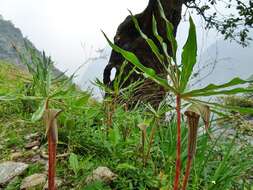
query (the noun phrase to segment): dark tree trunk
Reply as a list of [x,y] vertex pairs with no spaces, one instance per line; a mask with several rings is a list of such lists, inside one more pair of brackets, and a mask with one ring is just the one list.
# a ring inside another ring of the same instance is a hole
[[[119,26],[117,30],[116,36],[114,38],[114,43],[120,47],[124,49],[132,52],[138,57],[142,64],[146,66],[154,69],[159,76],[166,78],[166,72],[163,66],[159,62],[145,41],[140,35],[136,29],[134,25],[130,16],[128,16]],[[158,31],[161,36],[166,40],[166,29],[163,21],[160,16],[158,7],[157,0],[149,0],[149,3],[147,7],[142,13],[135,15],[139,23],[141,30],[150,38],[155,42],[162,52],[161,48],[157,40],[153,35],[152,28],[152,15],[155,15],[158,25]],[[139,100],[150,103],[155,106],[165,97],[166,93],[164,89],[153,82],[149,80],[145,79],[144,83],[136,90],[133,97],[132,104]],[[161,0],[161,3],[164,9],[167,19],[173,24],[174,28],[174,35],[176,35],[177,28],[181,18],[182,0]],[[120,68],[124,60],[121,55],[112,50],[110,59],[108,64],[104,70],[104,74],[103,79],[104,84],[111,88],[113,87],[114,80],[110,80],[111,71],[114,67],[116,70],[116,76],[119,76]],[[143,76],[138,74],[134,72],[128,79],[124,84],[124,86],[127,86],[133,82],[143,78]],[[128,74],[132,70],[133,66],[130,62],[124,69],[124,72],[122,78],[124,79]],[[168,47],[168,52],[171,56],[171,49],[172,48]],[[166,43],[170,44],[167,40]]]

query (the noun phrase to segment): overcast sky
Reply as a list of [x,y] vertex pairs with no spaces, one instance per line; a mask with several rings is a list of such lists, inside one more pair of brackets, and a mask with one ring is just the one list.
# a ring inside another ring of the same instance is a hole
[[[146,6],[149,0],[93,0],[89,1],[85,0],[0,0],[0,13],[4,18],[12,21],[16,26],[22,30],[24,36],[29,38],[39,50],[44,50],[56,61],[56,66],[62,70],[68,70],[70,74],[80,65],[81,65],[88,56],[90,51],[93,46],[93,50],[105,47],[106,43],[100,31],[101,28],[112,39],[116,31],[117,27],[124,19],[128,14],[127,9],[131,9],[133,13],[140,13]],[[201,21],[195,18],[198,28],[198,33],[199,43],[202,48],[206,47],[215,40],[215,35],[207,36],[207,32],[203,30],[203,26]],[[178,38],[180,42],[184,41],[186,37],[186,33],[188,29],[187,22],[182,22],[179,29]]]

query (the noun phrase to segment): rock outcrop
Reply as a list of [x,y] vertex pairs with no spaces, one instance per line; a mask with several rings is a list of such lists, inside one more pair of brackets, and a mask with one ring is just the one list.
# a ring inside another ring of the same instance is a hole
[[9,162],[4,162],[0,164],[0,185],[3,185],[7,183],[12,179],[17,176],[22,174],[28,167],[28,165],[24,163],[19,162],[15,162],[7,161]]
[[[25,44],[36,49],[34,45],[33,45],[31,41],[24,37],[20,29],[16,27],[15,26],[11,21],[4,20],[2,16],[0,14],[0,60],[4,60],[14,64],[22,68],[22,67],[25,68],[25,66],[19,61],[18,56],[15,49],[14,50],[13,45],[21,52],[25,52]],[[55,75],[58,75],[62,73],[56,68],[53,69]],[[37,50],[38,54],[39,53],[41,51]]]

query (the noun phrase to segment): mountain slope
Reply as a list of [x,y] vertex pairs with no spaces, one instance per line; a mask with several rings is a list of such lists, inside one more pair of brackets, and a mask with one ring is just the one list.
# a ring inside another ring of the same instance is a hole
[[16,63],[17,63],[17,56],[15,51],[12,47],[12,43],[13,44],[19,48],[23,49],[24,45],[24,39],[22,34],[20,30],[13,25],[10,21],[6,21],[2,19],[4,18],[0,18],[0,59],[8,60],[13,62]]
[[[21,52],[25,52],[25,43],[26,43],[31,47],[35,48],[36,49],[34,45],[26,38],[24,38],[22,33],[20,29],[14,26],[14,24],[10,21],[8,21],[4,20],[2,16],[0,14],[0,60],[6,61],[10,63],[14,64],[22,68],[26,67],[19,61],[18,56],[16,52],[13,47],[13,45]],[[56,68],[54,68],[54,75],[58,75],[62,73]],[[38,53],[41,53],[38,51],[37,49]]]
[[222,40],[220,40],[215,43],[209,46],[209,47],[199,58],[199,63],[200,73],[197,78],[198,82],[197,86],[202,86],[210,83],[214,83],[218,84],[226,82],[230,80],[235,77],[240,77],[244,79],[248,79],[253,73],[253,44],[245,48],[242,47],[236,43]]

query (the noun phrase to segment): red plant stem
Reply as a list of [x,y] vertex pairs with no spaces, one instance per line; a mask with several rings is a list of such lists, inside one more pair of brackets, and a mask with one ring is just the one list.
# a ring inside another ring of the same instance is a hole
[[[49,121],[50,119],[49,114],[50,116],[49,105],[49,100],[47,97],[46,103],[45,112],[47,115],[47,117],[45,123],[49,124],[48,125],[48,135],[47,133],[48,141],[48,153],[49,157],[48,162],[48,190],[56,190],[55,181],[55,175],[56,157],[56,140],[54,137],[53,128],[52,130],[52,125],[51,121]],[[58,115],[60,113],[59,111]]]
[[48,190],[55,190],[55,174],[56,158],[56,143],[53,137],[52,129],[50,128],[48,132],[48,152],[49,156],[48,165],[49,165],[48,172]]
[[181,99],[179,95],[177,95],[176,100],[176,104],[177,120],[177,147],[176,164],[176,172],[174,182],[174,190],[178,190],[179,188],[179,184],[181,169]]
[[186,190],[187,185],[189,176],[190,176],[190,172],[192,159],[192,155],[188,155],[187,163],[186,170],[183,183],[182,190]]

